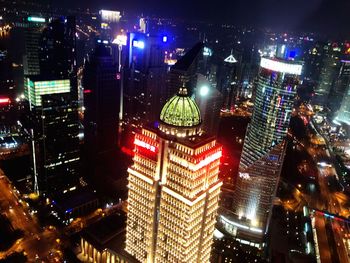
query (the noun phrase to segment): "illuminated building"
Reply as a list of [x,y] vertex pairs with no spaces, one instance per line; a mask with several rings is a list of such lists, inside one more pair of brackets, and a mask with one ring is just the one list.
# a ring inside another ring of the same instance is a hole
[[[347,88],[347,89],[343,97],[341,105],[336,117],[336,121],[345,123],[349,125],[350,125],[350,82],[348,79]],[[350,66],[350,61],[348,61],[348,62]]]
[[165,52],[165,44],[163,41],[163,36],[157,35],[148,35],[138,32],[133,32],[128,35],[128,44],[125,49],[127,56],[127,64],[125,65],[124,84],[124,118],[126,123],[133,127],[142,125],[150,121],[155,121],[159,114],[161,104],[162,106],[161,95],[165,85],[165,80],[164,76],[166,72],[166,67],[164,62]]
[[99,19],[100,25],[101,31],[100,29],[101,36],[104,40],[111,41],[113,40],[116,35],[120,32],[120,23],[121,15],[120,11],[106,10],[100,10],[99,13]]
[[340,60],[338,64],[339,64],[338,72],[334,83],[333,88],[331,91],[329,101],[329,106],[333,113],[334,113],[340,109],[340,103],[338,102],[344,101],[345,97],[347,96],[346,93],[348,90],[349,85],[350,87],[350,60],[348,59],[344,59]]
[[28,26],[25,30],[24,38],[25,49],[25,53],[23,59],[23,67],[25,76],[38,75],[40,74],[39,55],[39,49],[40,51],[39,44],[41,35],[43,28],[47,19],[39,17],[27,17]]
[[145,33],[146,33],[146,28],[147,24],[145,18],[143,18],[141,17],[139,21],[139,24],[140,32]]
[[202,133],[200,128],[201,120],[199,109],[194,100],[189,97],[186,89],[182,88],[177,95],[171,98],[163,107],[157,128],[143,128],[141,132],[135,134],[135,150],[134,163],[128,170],[129,175],[128,180],[128,205],[126,251],[140,262],[209,262],[218,205],[219,194],[222,183],[218,178],[221,150],[215,138]]
[[198,63],[203,55],[203,51],[204,45],[200,42],[195,45],[187,52],[172,66],[168,75],[168,83],[167,92],[164,97],[168,98],[177,91],[178,87],[185,86],[189,88],[189,92],[191,95],[196,86],[197,82]]
[[31,107],[32,106],[42,106],[42,96],[45,95],[63,93],[69,93],[70,91],[70,83],[69,79],[57,80],[47,80],[49,81],[43,80],[35,81],[36,77],[31,77],[33,78],[28,78],[26,79],[25,88],[25,97],[28,101]]
[[39,193],[52,195],[75,190],[79,184],[79,171],[80,161],[79,138],[79,128],[77,107],[71,97],[71,88],[69,79],[55,79],[51,80],[37,76],[32,76],[25,81],[25,96],[30,108],[30,112],[24,122],[24,125],[28,131],[32,131],[32,154],[33,160],[34,190]]
[[40,76],[49,79],[69,79],[70,81],[72,99],[77,100],[78,98],[77,76],[76,61],[76,28],[75,17],[68,16],[66,17],[61,17],[56,19],[52,19],[50,23],[43,29],[39,43],[39,56]]
[[287,133],[297,86],[299,83],[298,77],[301,73],[302,65],[297,63],[280,59],[270,59],[262,57],[260,64],[260,69],[257,86],[254,109],[251,121],[248,127],[245,139],[239,167],[239,172],[233,197],[233,204],[232,211],[223,211],[220,217],[220,222],[224,230],[240,239],[251,241],[253,245],[260,246],[267,228],[273,199],[276,191],[284,157],[285,148],[285,144],[284,140]]
[[219,67],[218,74],[218,90],[222,93],[224,97],[223,108],[229,111],[231,108],[233,94],[237,85],[236,84],[235,79],[236,81],[237,62],[236,58],[232,55],[232,50],[230,55],[224,59],[224,63]]
[[313,99],[313,103],[323,106],[327,105],[330,94],[334,85],[334,82],[339,61],[339,55],[337,51],[333,49],[331,43],[321,45],[321,44],[315,46],[310,52],[309,58],[306,62],[311,64],[304,67],[310,69],[316,68],[313,70],[311,70],[310,78],[315,80],[316,85],[315,90],[315,94]]
[[106,22],[111,22],[111,23],[115,22],[119,22],[121,17],[121,15],[119,11],[105,10],[100,10],[99,13],[101,20],[101,21]]
[[220,121],[218,121],[220,117],[220,113],[223,101],[223,97],[220,92],[210,85],[209,81],[202,75],[198,73],[198,79],[197,86],[195,94],[195,99],[200,109],[202,118],[202,129],[207,133],[216,135],[218,131]]

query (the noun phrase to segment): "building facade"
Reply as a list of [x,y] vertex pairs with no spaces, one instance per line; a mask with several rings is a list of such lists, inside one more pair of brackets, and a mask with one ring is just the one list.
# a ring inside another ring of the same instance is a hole
[[25,80],[25,97],[28,102],[30,111],[26,119],[25,124],[27,130],[32,130],[32,154],[33,160],[34,186],[35,191],[39,193],[45,193],[57,194],[75,190],[79,184],[80,151],[79,146],[79,128],[77,107],[74,100],[72,100],[70,92],[71,88],[69,79],[49,80],[34,76]]
[[126,251],[140,262],[209,262],[218,205],[218,199],[222,182],[218,178],[221,150],[221,146],[217,143],[215,138],[204,134],[200,128],[201,120],[198,106],[187,94],[187,89],[180,89],[179,93],[168,101],[162,109],[159,123],[157,127],[143,128],[141,133],[135,134],[135,149],[134,164],[128,169],[129,181]]

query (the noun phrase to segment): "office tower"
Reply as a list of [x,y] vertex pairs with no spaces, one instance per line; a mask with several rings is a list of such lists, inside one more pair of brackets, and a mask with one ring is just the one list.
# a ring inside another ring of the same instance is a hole
[[279,178],[284,157],[285,145],[284,139],[287,133],[297,86],[299,82],[298,77],[301,73],[302,65],[297,63],[280,59],[271,59],[262,57],[260,64],[260,69],[257,86],[254,109],[251,121],[248,127],[245,139],[239,167],[239,172],[233,197],[233,211],[223,211],[220,217],[220,222],[224,230],[230,234],[235,236],[241,240],[245,240],[256,246],[260,246],[267,228],[273,200],[276,191]]
[[120,11],[108,10],[100,10],[99,13],[99,17],[101,37],[103,40],[112,41],[119,32],[120,30],[120,23],[121,15]]
[[243,49],[240,62],[239,61],[237,72],[237,81],[239,89],[237,95],[240,97],[244,97],[246,98],[252,95],[252,87],[254,80],[258,74],[259,69],[259,65],[260,55],[257,48],[253,45]]
[[[88,156],[88,165],[93,166],[103,161],[103,158],[97,162],[101,155],[105,154],[109,154],[115,150],[117,146],[118,124],[119,96],[119,83],[117,79],[117,65],[113,63],[110,48],[103,44],[97,44],[94,52],[88,58],[85,64],[82,82],[84,89],[84,104],[85,108],[84,115],[84,134],[85,146]],[[89,169],[91,173],[93,169]]]
[[348,125],[350,125],[350,85],[348,85],[347,91],[344,95],[340,108],[337,114],[336,121],[345,123]]
[[346,93],[350,84],[350,60],[346,59],[341,59],[338,64],[339,66],[332,90],[331,90],[329,98],[329,106],[333,113],[334,113],[339,110],[340,105],[339,101],[340,102],[343,100],[346,95]]
[[182,87],[183,86],[188,87],[188,91],[191,95],[196,86],[197,81],[198,61],[202,57],[203,53],[203,49],[204,47],[203,43],[199,42],[194,46],[172,66],[168,75],[168,85],[166,94],[164,94],[164,97],[168,98],[177,91],[178,87]]
[[[328,104],[329,95],[333,88],[339,61],[339,55],[337,51],[332,47],[331,42],[320,46],[317,45],[310,51],[313,56],[316,56],[316,61],[312,64],[304,68],[311,68],[315,67],[315,69],[311,71],[310,78],[315,80],[315,94],[312,100],[313,104],[324,106]],[[315,59],[311,58],[307,63],[312,63]],[[321,61],[319,62],[317,57],[321,57]]]
[[40,45],[40,40],[43,29],[46,24],[46,19],[39,17],[27,17],[28,25],[25,29],[24,37],[25,51],[23,59],[23,63],[24,75],[27,76],[39,75],[40,73],[39,55]]
[[165,101],[164,97],[166,84],[166,67],[154,67],[149,69],[147,76],[146,83],[146,96],[147,100],[146,109],[146,116],[145,120],[148,122],[152,122],[158,119],[161,108]]
[[148,35],[138,32],[128,34],[128,44],[126,48],[127,58],[127,64],[125,65],[124,76],[124,117],[125,123],[133,127],[140,126],[144,123],[146,123],[159,113],[160,107],[160,99],[155,104],[151,104],[154,99],[159,98],[165,81],[164,76],[166,68],[164,62],[165,39],[161,36],[157,35]]
[[55,18],[44,28],[39,43],[40,49],[39,56],[40,75],[51,79],[70,79],[71,85],[71,95],[73,99],[77,100],[78,95],[77,80],[76,57],[76,29],[75,18],[68,15],[67,17]]
[[309,81],[317,83],[319,80],[324,61],[327,54],[329,50],[328,43],[318,41],[316,42],[310,42],[313,44],[309,44],[304,52],[304,58],[305,68],[303,73],[303,77]]
[[199,109],[194,100],[189,97],[186,89],[182,88],[179,92],[166,103],[161,111],[159,123],[153,126],[145,127],[135,135],[135,150],[134,163],[128,170],[129,176],[128,209],[126,243],[126,251],[140,262],[181,262],[185,263],[198,262],[209,262],[219,197],[221,182],[218,178],[221,150],[215,138],[202,133],[200,128],[201,120]]
[[33,156],[34,184],[35,191],[39,193],[52,195],[62,193],[76,189],[79,184],[79,168],[80,162],[79,139],[78,137],[79,129],[77,108],[74,100],[72,100],[70,92],[71,88],[69,79],[51,80],[37,76],[31,76],[26,79],[25,84],[25,97],[29,104],[30,112],[24,126],[29,130],[33,130],[32,134],[32,141],[33,147],[32,152]]
[[198,79],[197,86],[195,90],[195,100],[200,110],[202,118],[202,129],[206,132],[210,134],[216,135],[218,131],[219,125],[219,121],[221,108],[223,103],[223,97],[221,93],[213,87],[211,86],[209,81],[202,75],[198,73]]
[[218,70],[218,90],[222,93],[224,97],[223,108],[229,111],[230,109],[232,97],[233,91],[234,93],[234,88],[237,83],[236,82],[237,61],[235,57],[233,55],[232,50],[230,55],[224,59],[223,64],[221,64]]
[[341,101],[342,101],[341,105],[336,115],[336,121],[345,123],[349,125],[350,125],[350,61],[348,60],[342,60],[341,63],[341,72],[344,73],[340,75],[342,76],[340,83],[343,85],[339,85],[342,89],[338,89],[340,94],[341,94],[343,88],[347,89],[346,90],[341,97],[342,97]]

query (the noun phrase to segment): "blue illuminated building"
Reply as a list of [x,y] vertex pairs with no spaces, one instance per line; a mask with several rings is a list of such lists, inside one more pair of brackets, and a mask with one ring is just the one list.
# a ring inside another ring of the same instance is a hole
[[152,35],[139,32],[133,32],[128,34],[128,39],[126,49],[127,56],[124,71],[124,117],[127,124],[139,125],[143,123],[155,120],[159,114],[160,97],[165,86],[165,81],[166,69],[164,61],[165,57],[165,50],[167,46],[168,39],[163,35]]

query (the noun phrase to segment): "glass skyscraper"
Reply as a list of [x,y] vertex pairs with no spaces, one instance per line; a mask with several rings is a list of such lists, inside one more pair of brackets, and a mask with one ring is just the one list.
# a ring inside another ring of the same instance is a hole
[[240,162],[236,187],[234,193],[233,209],[221,215],[220,221],[224,229],[229,233],[251,241],[255,244],[260,243],[267,227],[269,214],[276,189],[283,161],[285,146],[284,139],[287,133],[297,86],[299,82],[298,77],[301,73],[302,68],[301,64],[276,58],[272,59],[268,58],[261,58],[260,69],[257,86],[254,109],[250,125],[248,127]]
[[31,135],[32,145],[33,170],[34,178],[34,188],[37,193],[42,193],[51,195],[63,193],[76,189],[79,185],[80,154],[79,143],[79,130],[78,115],[76,103],[71,97],[71,87],[69,79],[49,79],[38,76],[31,76],[25,80],[25,97],[28,102],[30,111],[24,119],[27,130],[34,130]]

